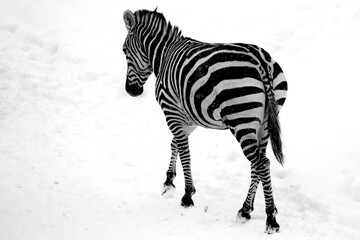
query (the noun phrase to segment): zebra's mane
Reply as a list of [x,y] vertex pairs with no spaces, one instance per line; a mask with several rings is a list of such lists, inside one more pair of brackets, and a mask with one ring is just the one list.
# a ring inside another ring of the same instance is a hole
[[143,9],[144,10],[139,10],[134,13],[136,20],[137,25],[143,25],[143,24],[147,25],[151,25],[152,29],[150,30],[154,30],[154,31],[158,29],[157,27],[161,27],[164,31],[166,31],[169,37],[173,37],[177,38],[178,37],[182,37],[182,36],[181,32],[177,26],[173,26],[169,21],[167,21],[162,13],[157,12],[157,8],[153,11],[151,11]]

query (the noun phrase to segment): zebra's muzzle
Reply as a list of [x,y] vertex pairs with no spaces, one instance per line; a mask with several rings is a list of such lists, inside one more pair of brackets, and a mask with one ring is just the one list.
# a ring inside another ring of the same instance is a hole
[[135,85],[126,85],[126,91],[130,96],[135,97],[136,97],[142,94],[143,92],[143,87],[139,87]]

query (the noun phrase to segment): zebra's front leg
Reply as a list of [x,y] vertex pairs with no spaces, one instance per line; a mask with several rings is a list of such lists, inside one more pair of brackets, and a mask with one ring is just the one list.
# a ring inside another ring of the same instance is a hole
[[166,174],[166,180],[163,185],[163,189],[162,194],[164,197],[172,197],[175,191],[175,185],[173,184],[173,180],[176,176],[176,165],[178,153],[177,144],[175,139],[174,137],[171,143],[171,158],[168,170]]
[[192,199],[193,193],[194,195],[196,191],[194,186],[193,183],[191,171],[191,163],[189,146],[188,139],[188,135],[177,138],[177,144],[179,152],[181,163],[183,168],[185,183],[185,193],[181,201],[181,206],[185,207],[186,208],[192,206],[194,206],[194,203]]

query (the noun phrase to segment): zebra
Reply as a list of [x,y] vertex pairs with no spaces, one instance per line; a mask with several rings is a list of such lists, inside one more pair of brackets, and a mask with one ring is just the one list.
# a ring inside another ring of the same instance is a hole
[[265,232],[269,234],[279,232],[280,226],[275,219],[278,212],[274,202],[270,173],[270,162],[266,155],[266,148],[269,138],[275,156],[279,163],[283,166],[284,160],[278,114],[286,99],[287,83],[280,65],[262,48],[252,44],[236,43],[229,44],[221,43],[204,43],[182,35],[178,27],[173,25],[165,19],[164,15],[156,11],[140,10],[133,13],[129,10],[124,11],[123,18],[128,32],[123,48],[127,62],[127,73],[125,89],[128,94],[134,97],[143,94],[143,87],[150,74],[154,73],[156,77],[155,90],[156,99],[165,114],[166,122],[173,135],[171,143],[171,159],[166,175],[166,180],[163,185],[163,196],[175,190],[173,182],[176,175],[176,162],[179,155],[183,170],[185,182],[185,193],[181,200],[181,205],[186,208],[194,205],[192,198],[196,191],[192,180],[190,155],[188,138],[197,126],[213,129],[229,129],[239,143],[246,158],[250,161],[251,171],[251,181],[247,196],[236,216],[237,221],[245,222],[251,218],[250,214],[254,209],[254,200],[259,182],[262,183],[265,199],[265,211],[267,216]]

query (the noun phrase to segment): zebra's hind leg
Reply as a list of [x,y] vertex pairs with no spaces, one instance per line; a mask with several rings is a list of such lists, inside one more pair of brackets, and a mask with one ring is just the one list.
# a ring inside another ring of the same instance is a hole
[[173,184],[173,180],[176,176],[176,163],[178,155],[178,153],[177,144],[175,139],[174,137],[171,143],[171,158],[168,170],[166,174],[166,181],[164,182],[163,187],[162,196],[167,197],[172,197],[175,191],[175,185]]
[[263,187],[264,194],[266,207],[267,220],[266,221],[266,228],[265,232],[269,234],[275,233],[280,231],[280,225],[277,223],[276,218],[278,211],[275,205],[274,201],[271,181],[270,170],[270,162],[268,158],[264,155],[263,154],[260,158],[259,165],[255,167],[258,171]]
[[241,146],[244,153],[247,158],[251,163],[252,175],[251,173],[252,179],[248,194],[242,208],[238,213],[237,217],[241,219],[250,219],[250,213],[253,209],[253,205],[256,192],[259,181],[262,182],[265,200],[267,218],[266,223],[266,228],[265,232],[271,234],[279,231],[280,227],[276,220],[276,216],[278,212],[276,207],[274,201],[271,182],[270,171],[270,162],[265,153],[263,146],[267,147],[266,146],[266,141],[264,144],[263,138],[258,138],[253,129],[246,130],[242,130],[241,134],[235,134],[240,141]]
[[[254,209],[254,202],[259,182],[260,182],[260,178],[258,174],[254,164],[251,164],[251,183],[248,192],[247,197],[244,203],[242,208],[240,209],[238,213],[237,218],[238,221],[243,223],[250,219],[251,218],[250,214]],[[257,138],[258,141],[256,143],[255,138],[256,138],[255,134],[250,138],[251,140],[243,141],[242,144],[243,149],[245,149],[247,144],[252,142],[253,144],[257,143],[259,144],[259,148],[260,154],[265,154],[269,136],[268,134],[267,125],[267,116],[265,116],[265,120],[260,129],[259,130]],[[253,159],[249,159],[250,161]]]
[[257,173],[256,174],[256,170],[253,166],[251,169],[251,182],[247,197],[243,205],[243,206],[239,211],[237,215],[237,221],[243,223],[249,220],[250,220],[251,216],[250,214],[254,209],[254,202],[256,193],[260,179]]
[[264,196],[265,196],[266,210],[267,217],[266,224],[266,228],[265,232],[269,234],[275,233],[280,231],[280,227],[276,220],[276,216],[278,212],[274,202],[271,182],[270,167],[270,160],[266,156],[266,148],[268,141],[269,137],[268,124],[268,116],[266,113],[265,119],[260,130],[258,135],[258,139],[260,143],[260,147],[259,162],[257,165],[255,162],[255,168],[259,170],[257,171],[263,186]]

